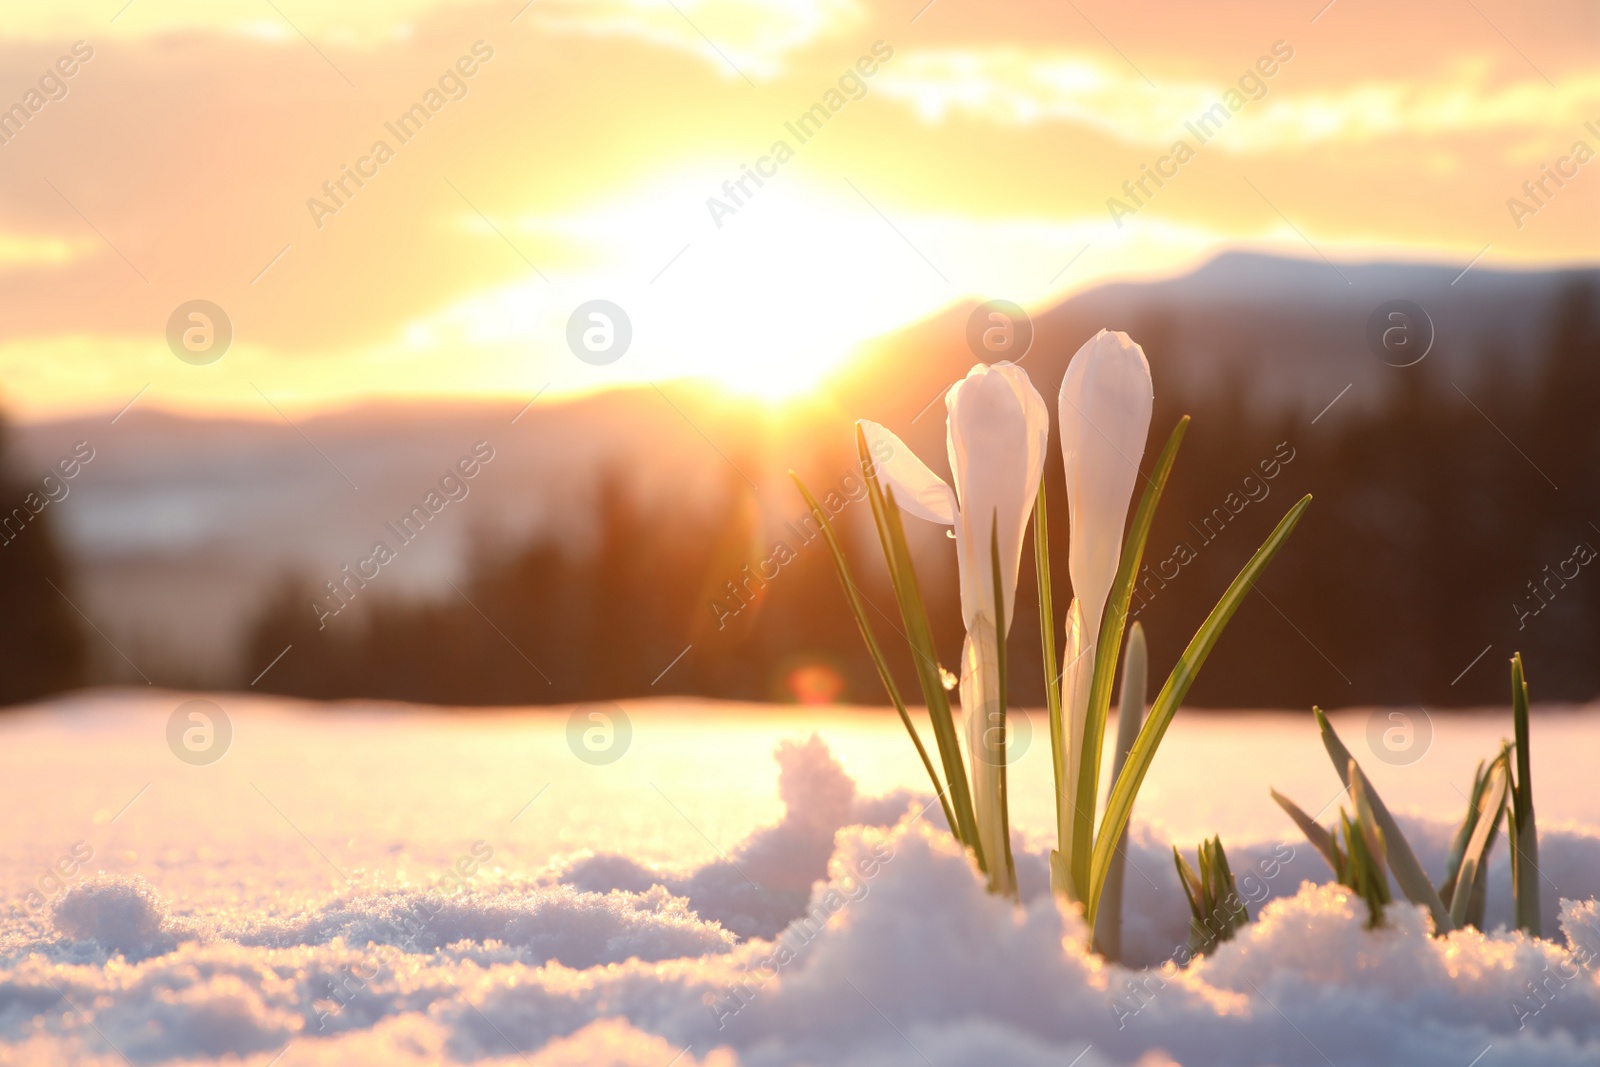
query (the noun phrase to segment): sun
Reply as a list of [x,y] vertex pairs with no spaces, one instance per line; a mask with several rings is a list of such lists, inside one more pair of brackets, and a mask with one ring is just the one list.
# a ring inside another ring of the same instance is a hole
[[[770,403],[802,398],[849,361],[862,342],[912,323],[956,298],[953,288],[933,273],[885,268],[885,262],[904,267],[897,236],[863,208],[813,187],[797,172],[783,187],[773,182],[732,217],[713,220],[704,203],[721,192],[723,168],[713,167],[602,199],[586,210],[522,217],[511,230],[512,237],[540,267],[539,277],[525,276],[467,296],[408,325],[403,340],[413,357],[435,350],[478,355],[495,350],[497,371],[518,368],[499,390],[522,392],[537,378],[557,395],[674,379],[703,379],[725,390]],[[569,321],[575,310],[599,299],[616,306],[619,332],[628,336],[626,352],[602,364],[570,350]],[[479,229],[482,220],[462,217],[460,226]]]
[[[808,172],[798,160],[728,214],[708,211],[707,201],[724,199],[729,164],[710,165],[612,190],[590,191],[584,203],[510,216],[495,226],[463,205],[454,205],[438,223],[461,231],[463,255],[507,257],[507,242],[535,269],[496,278],[414,318],[375,345],[323,353],[316,383],[302,383],[306,403],[349,389],[407,396],[576,396],[667,381],[696,380],[771,407],[811,398],[870,344],[964,301],[1004,297],[1025,307],[1041,307],[1060,297],[1062,264],[1075,260],[1087,242],[1080,220],[973,220],[912,209],[886,196],[871,202],[835,175]],[[1115,277],[1194,251],[1206,235],[1158,232],[1155,238],[1101,239],[1094,269]],[[592,359],[573,348],[573,317],[600,300],[616,309],[607,331],[625,340],[609,359]]]

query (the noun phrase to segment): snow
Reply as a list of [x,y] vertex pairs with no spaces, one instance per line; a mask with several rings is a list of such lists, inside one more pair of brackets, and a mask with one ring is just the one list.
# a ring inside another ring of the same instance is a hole
[[[1044,891],[1049,802],[1020,805],[1015,844],[1024,900],[1019,907],[991,897],[951,841],[896,719],[863,711],[735,708],[680,702],[627,705],[636,747],[605,767],[582,762],[566,749],[565,712],[435,713],[365,704],[334,709],[215,695],[234,722],[233,749],[212,766],[183,764],[165,749],[166,716],[191,694],[79,695],[0,721],[0,787],[6,844],[0,869],[9,907],[0,927],[0,1064],[325,1064],[952,1065],[1474,1064],[1580,1064],[1600,1060],[1600,820],[1577,767],[1598,723],[1592,712],[1540,711],[1533,732],[1549,941],[1508,933],[1509,881],[1502,841],[1491,869],[1489,931],[1432,938],[1422,910],[1396,903],[1379,931],[1264,797],[1266,777],[1314,810],[1336,787],[1305,715],[1180,716],[1158,760],[1131,839],[1124,967],[1085,954],[1082,922]],[[1243,758],[1208,778],[1210,831],[1222,833],[1255,922],[1187,968],[1174,959],[1188,931],[1169,848],[1194,848],[1186,780],[1196,765],[1216,769],[1217,738],[1231,730]],[[1425,865],[1437,871],[1462,802],[1448,799],[1507,725],[1488,715],[1437,720],[1435,750],[1418,765],[1373,770]],[[1017,789],[1037,789],[1040,752],[1017,766]],[[1334,718],[1359,755],[1363,712]]]

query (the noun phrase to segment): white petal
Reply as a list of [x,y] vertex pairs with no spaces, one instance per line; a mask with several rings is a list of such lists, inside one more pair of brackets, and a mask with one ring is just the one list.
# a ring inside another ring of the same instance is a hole
[[1007,363],[976,366],[947,393],[948,425],[947,444],[959,505],[957,532],[963,611],[969,630],[979,612],[994,617],[994,598],[991,538],[997,534],[1007,631],[1011,622],[1023,540],[1043,468],[1048,436],[1048,409],[1023,370]]
[[1126,334],[1101,331],[1075,353],[1061,385],[1058,412],[1069,504],[1070,530],[1069,570],[1075,597],[1081,601],[1084,626],[1091,642],[1097,634],[1108,593],[1118,565],[1128,509],[1137,480],[1151,418],[1153,391],[1149,366],[1142,350]]
[[891,430],[868,420],[859,420],[870,454],[875,460],[878,477],[886,489],[893,489],[896,504],[912,515],[949,526],[956,521],[956,496],[952,488],[927,467]]

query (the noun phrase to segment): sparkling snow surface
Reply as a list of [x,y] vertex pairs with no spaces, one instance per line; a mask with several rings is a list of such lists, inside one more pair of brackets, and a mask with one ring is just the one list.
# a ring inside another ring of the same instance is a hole
[[[613,763],[596,763],[568,709],[445,713],[361,703],[331,707],[222,695],[233,738],[219,762],[190,766],[168,749],[168,716],[193,694],[141,691],[81,695],[0,718],[0,891],[0,1063],[499,1064],[1078,1064],[1434,1064],[1458,1066],[1600,1063],[1600,792],[1594,785],[1600,710],[1538,709],[1533,728],[1547,942],[1499,932],[1430,938],[1421,911],[1396,904],[1383,930],[1366,931],[1364,906],[1347,898],[1266,795],[1272,784],[1314,813],[1339,797],[1310,714],[1180,712],[1141,795],[1130,852],[1124,968],[1084,954],[1082,924],[1048,897],[1042,854],[1054,841],[1043,722],[1011,775],[1022,908],[989,897],[944,832],[925,777],[897,719],[881,713],[661,701],[623,705],[632,735]],[[1510,715],[1435,716],[1427,754],[1405,767],[1384,762],[1368,747],[1370,712],[1333,717],[1436,878],[1477,760],[1494,754]],[[1168,962],[1187,930],[1169,848],[1220,832],[1257,922],[1183,971]],[[1510,920],[1504,837],[1491,863],[1489,926]]]

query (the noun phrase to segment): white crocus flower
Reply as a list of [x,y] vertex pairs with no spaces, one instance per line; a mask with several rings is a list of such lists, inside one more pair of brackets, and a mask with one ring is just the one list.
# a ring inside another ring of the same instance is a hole
[[1034,504],[1048,444],[1048,408],[1024,371],[1007,362],[976,366],[947,392],[947,449],[955,488],[941,480],[889,430],[865,420],[860,423],[873,455],[890,457],[878,463],[878,477],[903,509],[924,519],[955,527],[962,610],[967,636],[963,649],[960,694],[967,730],[975,811],[980,840],[996,891],[1014,893],[1005,864],[1004,818],[999,787],[1005,741],[991,719],[998,711],[999,678],[991,536],[998,544],[1005,622],[1010,629],[1024,533]]
[[1067,765],[1066,795],[1062,799],[1060,837],[1063,863],[1071,870],[1073,839],[1069,830],[1079,785],[1086,718],[1097,643],[1106,602],[1120,559],[1125,524],[1151,421],[1153,398],[1151,371],[1142,349],[1123,333],[1102,330],[1078,350],[1069,365],[1060,390],[1058,412],[1069,507],[1070,539],[1069,569],[1074,597],[1069,609],[1065,639],[1062,705],[1067,711],[1063,749]]

